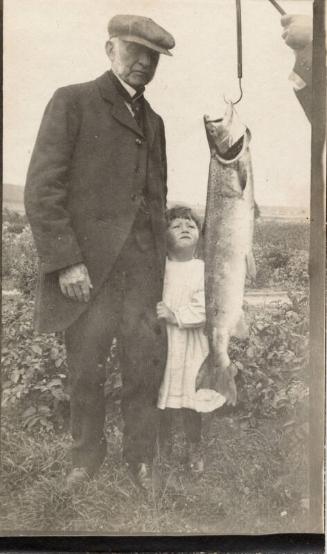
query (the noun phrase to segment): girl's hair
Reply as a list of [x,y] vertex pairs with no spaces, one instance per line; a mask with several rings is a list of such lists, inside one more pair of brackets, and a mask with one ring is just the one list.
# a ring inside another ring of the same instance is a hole
[[184,206],[176,206],[166,211],[166,216],[167,226],[169,226],[172,221],[178,218],[185,219],[193,220],[196,224],[200,233],[202,227],[201,222],[198,216],[193,212],[191,208]]

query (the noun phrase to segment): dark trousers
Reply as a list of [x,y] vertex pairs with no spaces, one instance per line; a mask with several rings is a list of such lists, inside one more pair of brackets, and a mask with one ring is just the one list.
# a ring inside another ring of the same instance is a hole
[[[202,425],[201,414],[191,409],[183,408],[182,411],[183,423],[183,427],[187,443],[199,444],[201,440]],[[171,437],[173,421],[173,415],[176,410],[168,408],[160,411],[160,418],[159,439],[161,443],[165,443],[165,441]]]
[[162,277],[159,270],[159,263],[151,232],[144,231],[143,235],[131,233],[107,281],[82,315],[66,332],[65,336],[68,362],[71,378],[71,423],[73,439],[73,465],[86,468],[91,475],[98,469],[106,454],[106,443],[104,437],[105,403],[104,398],[105,365],[114,336],[118,339],[122,377],[122,413],[124,421],[123,448],[123,456],[127,462],[151,462],[154,455],[157,428],[158,412],[156,407],[158,391],[161,382],[166,361],[166,326],[156,318],[156,303],[162,299]]

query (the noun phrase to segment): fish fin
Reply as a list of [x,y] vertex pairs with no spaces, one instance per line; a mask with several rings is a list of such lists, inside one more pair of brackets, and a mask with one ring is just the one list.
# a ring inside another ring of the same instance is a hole
[[234,364],[230,364],[226,370],[220,373],[219,378],[217,385],[217,392],[221,392],[219,393],[226,398],[226,404],[228,405],[235,406],[237,398],[237,390],[235,381],[235,377],[237,374],[237,368]]
[[197,375],[196,380],[196,384],[195,386],[196,390],[201,389],[208,389],[212,388],[211,385],[211,373],[210,369],[211,365],[210,360],[211,360],[210,353],[205,359],[202,364]]
[[256,266],[253,254],[253,252],[251,249],[246,256],[247,275],[253,282],[256,278]]
[[249,327],[245,319],[244,313],[242,309],[241,315],[238,321],[232,334],[234,336],[239,339],[243,340],[249,337]]
[[196,391],[200,389],[209,389],[214,390],[226,398],[226,403],[235,406],[237,398],[237,390],[235,382],[235,377],[237,373],[237,367],[231,363],[226,369],[222,370],[219,368],[213,366],[211,356],[209,354],[202,364],[198,373],[196,380]]
[[214,369],[211,381],[211,387],[223,396],[225,397],[227,405],[235,406],[237,399],[237,390],[235,381],[235,377],[238,371],[236,366],[231,363],[226,369],[222,370],[219,368]]
[[242,192],[245,190],[247,184],[247,180],[248,174],[246,164],[243,163],[239,161],[238,166],[239,179],[240,185]]
[[254,219],[258,219],[261,215],[261,212],[258,204],[254,201]]

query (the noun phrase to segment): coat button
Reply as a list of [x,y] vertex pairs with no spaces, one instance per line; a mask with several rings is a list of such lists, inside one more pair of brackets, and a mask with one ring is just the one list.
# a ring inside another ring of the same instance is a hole
[[138,146],[142,145],[142,140],[138,138],[137,137],[135,141]]

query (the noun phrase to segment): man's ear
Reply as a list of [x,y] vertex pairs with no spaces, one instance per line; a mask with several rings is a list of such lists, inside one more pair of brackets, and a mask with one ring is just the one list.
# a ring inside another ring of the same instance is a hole
[[106,53],[109,59],[112,61],[113,57],[114,45],[112,41],[110,40],[109,40],[105,43],[105,47]]

